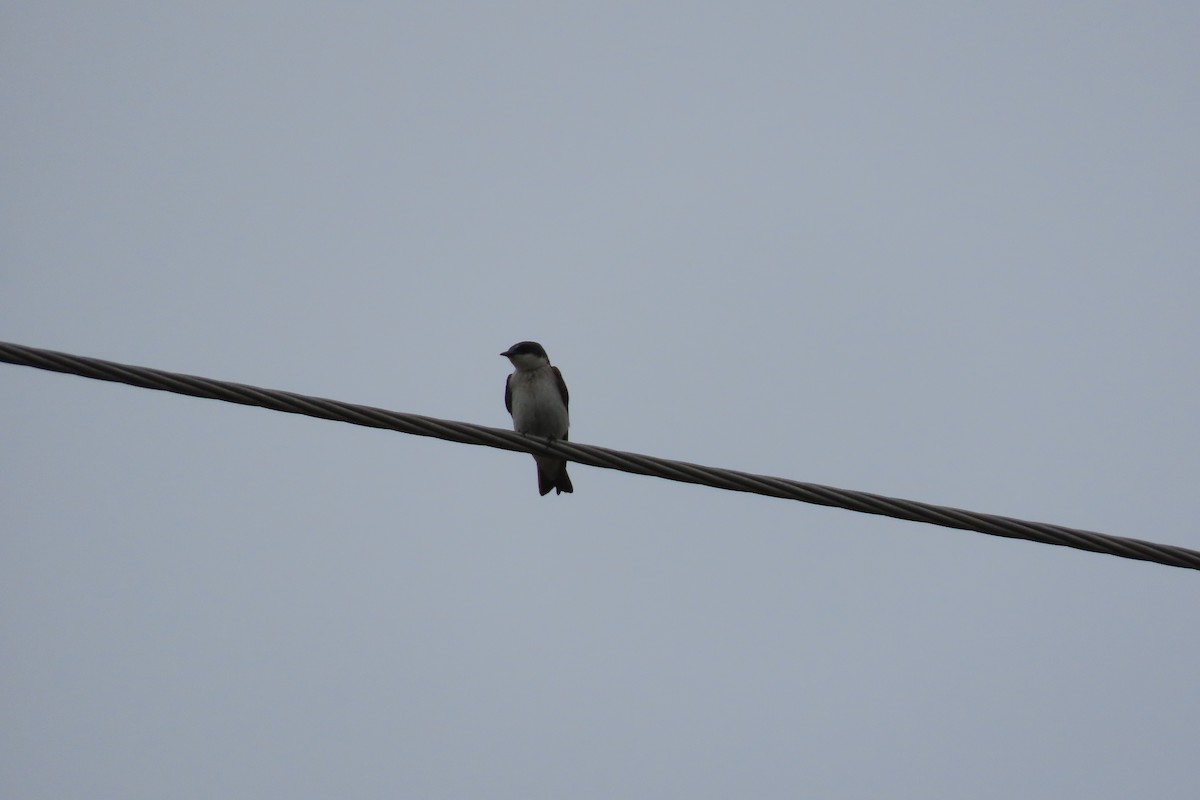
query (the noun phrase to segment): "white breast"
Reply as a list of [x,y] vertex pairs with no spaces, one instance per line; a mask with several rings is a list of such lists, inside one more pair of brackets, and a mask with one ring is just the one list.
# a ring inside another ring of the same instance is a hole
[[553,372],[548,367],[529,372],[517,372],[512,375],[510,381],[512,412],[514,427],[518,432],[547,437],[562,438],[566,436],[569,424],[567,408],[563,403]]

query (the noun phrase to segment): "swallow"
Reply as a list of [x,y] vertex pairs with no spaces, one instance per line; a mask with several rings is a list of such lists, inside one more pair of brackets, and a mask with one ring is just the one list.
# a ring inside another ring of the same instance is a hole
[[[568,439],[569,417],[568,411],[569,393],[559,369],[551,365],[543,347],[536,342],[524,341],[514,345],[500,355],[508,358],[516,370],[506,378],[505,405],[513,420],[514,429],[519,433],[547,438],[552,441]],[[573,492],[573,486],[567,474],[565,459],[549,456],[534,455],[537,466],[539,493],[544,496],[553,489],[559,494]]]

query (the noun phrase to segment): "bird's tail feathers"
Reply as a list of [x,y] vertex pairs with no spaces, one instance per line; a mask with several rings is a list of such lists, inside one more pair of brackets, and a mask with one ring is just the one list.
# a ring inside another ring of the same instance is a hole
[[554,489],[558,494],[573,492],[573,486],[567,473],[565,460],[560,460],[555,464],[544,465],[540,460],[538,464],[538,471],[539,493],[544,496]]

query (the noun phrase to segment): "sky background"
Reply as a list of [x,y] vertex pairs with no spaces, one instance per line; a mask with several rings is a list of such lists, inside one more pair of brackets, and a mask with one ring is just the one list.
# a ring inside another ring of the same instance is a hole
[[[1200,254],[1200,6],[1194,3],[206,3],[3,2],[0,19],[0,340],[504,428],[502,349],[524,338],[542,342],[570,385],[574,441],[1198,548]],[[1192,571],[573,465],[574,495],[539,497],[530,457],[0,364],[0,794],[7,798],[864,798],[1192,798],[1200,759],[1200,576]]]

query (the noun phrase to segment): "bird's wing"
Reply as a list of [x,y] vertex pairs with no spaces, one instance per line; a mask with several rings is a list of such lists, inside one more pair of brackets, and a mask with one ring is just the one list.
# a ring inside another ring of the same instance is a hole
[[[555,378],[556,384],[563,402],[564,408],[569,408],[569,394],[564,380],[558,368],[552,366],[551,368]],[[562,438],[564,440],[568,440],[568,432],[564,431]]]
[[551,368],[556,380],[557,386],[565,407],[569,407],[569,394],[564,380],[558,368],[552,366]]
[[512,415],[512,401],[511,380],[512,374],[506,377],[504,401],[506,409]]

